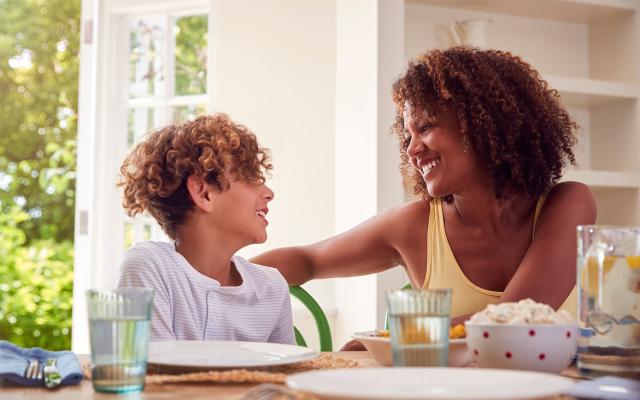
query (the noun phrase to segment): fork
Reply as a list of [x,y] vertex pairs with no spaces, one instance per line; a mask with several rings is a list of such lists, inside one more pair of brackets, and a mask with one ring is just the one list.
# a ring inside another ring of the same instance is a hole
[[24,376],[29,379],[40,381],[44,379],[44,383],[49,388],[55,387],[61,383],[61,376],[56,366],[56,358],[50,358],[46,360],[46,364],[37,360],[31,360],[24,373]]
[[42,378],[42,371],[40,368],[41,366],[38,360],[31,360],[28,365],[24,373],[24,377],[28,379],[36,380]]
[[244,394],[239,400],[270,400],[277,399],[292,400],[296,400],[300,398],[296,393],[282,386],[274,384],[269,383],[265,383],[257,386],[253,388]]

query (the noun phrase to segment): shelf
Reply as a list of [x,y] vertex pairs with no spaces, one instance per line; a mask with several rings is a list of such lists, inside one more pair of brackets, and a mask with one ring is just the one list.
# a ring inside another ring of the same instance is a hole
[[636,2],[633,0],[514,0],[510,1],[498,0],[406,0],[410,3],[436,6],[509,15],[575,23],[586,23],[627,13],[635,12]]
[[530,63],[559,95],[559,100],[579,127],[578,144],[574,150],[583,169],[567,169],[561,181],[577,181],[588,185],[595,195],[599,213],[598,223],[611,224],[627,223],[640,224],[640,162],[636,155],[640,138],[640,79],[637,52],[640,41],[640,0],[405,0],[405,52],[412,57],[427,48],[445,48],[451,45],[451,22],[477,18],[492,20],[486,31],[486,42],[492,48],[506,50]]
[[562,180],[565,181],[576,181],[584,183],[595,189],[640,189],[640,174],[620,172],[588,170],[572,170],[566,172]]
[[560,93],[565,104],[585,106],[587,107],[599,105],[614,101],[638,99],[640,92],[640,87],[635,84],[601,80],[576,78],[548,75],[544,77],[552,88],[557,89]]

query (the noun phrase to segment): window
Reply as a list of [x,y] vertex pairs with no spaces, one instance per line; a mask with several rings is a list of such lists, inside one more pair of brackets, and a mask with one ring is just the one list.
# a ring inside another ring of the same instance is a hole
[[[128,17],[128,52],[129,68],[127,100],[125,106],[127,113],[127,148],[131,149],[143,135],[153,129],[170,123],[191,120],[207,112],[208,107],[207,94],[207,37],[208,19],[206,14],[177,16],[163,14]],[[169,240],[151,216],[143,215],[135,218],[126,218],[125,227],[124,247],[127,248],[137,242],[145,240]]]
[[192,119],[211,110],[211,50],[210,0],[112,0],[105,2],[94,0],[82,0],[82,23],[81,68],[79,92],[77,198],[76,205],[73,329],[73,351],[88,352],[88,330],[84,294],[87,289],[115,285],[123,250],[138,241],[168,239],[153,219],[145,215],[127,218],[121,206],[121,191],[115,185],[119,168],[128,151],[150,130],[170,123]]

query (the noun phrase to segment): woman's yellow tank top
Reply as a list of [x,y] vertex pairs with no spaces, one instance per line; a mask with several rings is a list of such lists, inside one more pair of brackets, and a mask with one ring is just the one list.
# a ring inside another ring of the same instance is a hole
[[[451,313],[452,317],[478,312],[488,305],[497,303],[503,292],[487,290],[476,285],[467,278],[459,266],[451,249],[445,233],[442,200],[438,198],[430,202],[430,208],[428,226],[427,251],[427,269],[423,289],[452,288],[452,304]],[[561,308],[566,310],[575,318],[577,310],[576,299],[576,289],[575,287]],[[534,233],[536,223],[547,195],[539,196],[536,207],[533,224]]]

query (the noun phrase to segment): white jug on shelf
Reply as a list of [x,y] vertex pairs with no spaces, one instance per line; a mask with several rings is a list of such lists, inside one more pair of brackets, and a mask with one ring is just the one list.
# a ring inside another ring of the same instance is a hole
[[483,18],[472,18],[474,19],[469,19],[457,21],[452,21],[450,24],[450,30],[456,45],[463,45],[481,48],[486,47],[486,26],[493,21],[491,19]]

